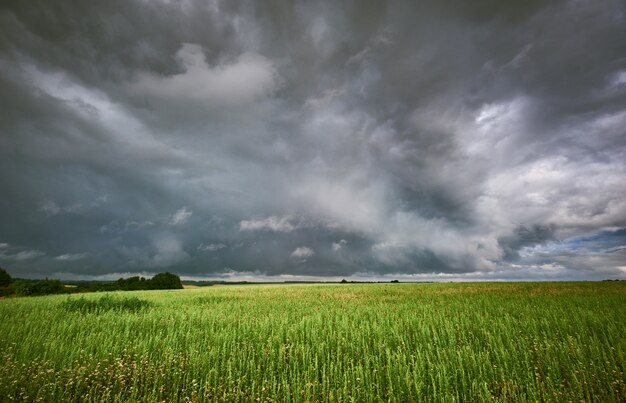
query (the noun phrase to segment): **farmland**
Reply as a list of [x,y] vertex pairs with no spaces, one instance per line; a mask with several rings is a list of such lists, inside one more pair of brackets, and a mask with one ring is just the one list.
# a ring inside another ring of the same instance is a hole
[[255,285],[208,287],[182,290],[98,293],[5,299],[0,301],[0,396],[8,400],[37,401],[107,400],[112,401],[416,401],[626,401],[626,282],[566,282],[560,283],[319,284],[313,285]]

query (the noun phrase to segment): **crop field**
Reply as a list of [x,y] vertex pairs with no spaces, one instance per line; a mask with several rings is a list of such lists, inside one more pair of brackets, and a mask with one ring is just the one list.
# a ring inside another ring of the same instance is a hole
[[504,401],[609,402],[626,401],[626,282],[584,282],[574,283],[325,284],[220,286],[170,291],[143,291],[22,298],[0,300],[0,400],[15,401],[327,401],[424,401],[447,402]]

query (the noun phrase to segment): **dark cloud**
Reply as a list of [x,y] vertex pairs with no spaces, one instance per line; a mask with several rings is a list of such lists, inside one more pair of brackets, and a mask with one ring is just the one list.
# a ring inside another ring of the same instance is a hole
[[89,4],[77,1],[25,3],[11,0],[0,5],[0,207],[0,263],[17,276],[57,275],[80,278],[173,270],[190,277],[279,279],[400,276],[404,279],[546,279],[624,277],[622,237],[611,235],[626,227],[626,146],[626,41],[622,40],[625,15],[623,2],[562,1],[507,4],[498,1],[360,2],[135,1]]
[[522,248],[533,247],[533,246],[542,245],[550,241],[554,240],[555,234],[555,226],[533,225],[535,226],[527,227],[523,226],[516,228],[513,232],[513,234],[504,236],[498,239],[498,243],[504,253],[504,260],[516,260],[520,257],[519,253]]

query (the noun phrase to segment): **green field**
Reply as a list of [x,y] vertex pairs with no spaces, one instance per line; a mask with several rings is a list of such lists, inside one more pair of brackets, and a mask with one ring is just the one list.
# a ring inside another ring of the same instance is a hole
[[32,401],[131,401],[408,401],[594,401],[603,402],[626,401],[626,282],[589,282],[581,283],[487,283],[275,285],[221,286],[171,291],[146,291],[6,299],[0,301],[0,399]]

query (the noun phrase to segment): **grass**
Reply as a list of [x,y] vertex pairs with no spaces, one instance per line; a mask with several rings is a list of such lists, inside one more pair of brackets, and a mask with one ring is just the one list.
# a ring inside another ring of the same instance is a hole
[[55,296],[0,300],[0,399],[23,401],[336,401],[466,401],[582,401],[613,402],[626,401],[626,282],[587,283],[352,284],[223,286],[171,291],[140,291],[129,293],[95,293],[77,297]]
[[83,297],[79,298],[69,298],[62,303],[60,306],[68,312],[97,313],[101,313],[109,311],[116,311],[120,313],[125,312],[138,312],[143,309],[152,305],[149,301],[140,299],[136,297],[120,298],[114,298],[108,294],[98,299],[88,299]]

